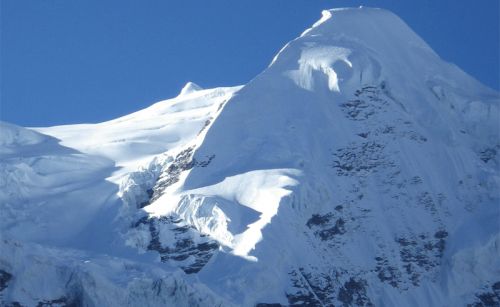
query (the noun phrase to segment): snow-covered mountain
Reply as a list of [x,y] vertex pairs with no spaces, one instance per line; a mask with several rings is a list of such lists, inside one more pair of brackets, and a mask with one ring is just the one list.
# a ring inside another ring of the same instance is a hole
[[381,9],[357,8],[323,11],[323,17],[299,37],[286,45],[261,74],[242,87],[205,89],[189,82],[178,96],[132,114],[104,123],[27,129],[3,122],[0,127],[0,303],[6,306],[358,306],[498,306],[500,302],[500,159],[499,93],[485,87],[453,65],[442,61],[431,48],[394,14]]

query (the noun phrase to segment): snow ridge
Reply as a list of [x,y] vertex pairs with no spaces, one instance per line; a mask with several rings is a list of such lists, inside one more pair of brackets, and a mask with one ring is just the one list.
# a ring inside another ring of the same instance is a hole
[[155,306],[167,304],[179,306],[267,306],[401,306],[412,305],[433,306],[500,305],[500,233],[497,222],[500,218],[499,93],[483,86],[455,66],[445,62],[397,16],[383,9],[361,8],[324,10],[322,18],[300,36],[287,44],[261,74],[242,87],[203,89],[189,81],[177,97],[154,104],[148,108],[104,123],[28,129],[0,122],[0,230],[0,274],[0,305],[56,305]]

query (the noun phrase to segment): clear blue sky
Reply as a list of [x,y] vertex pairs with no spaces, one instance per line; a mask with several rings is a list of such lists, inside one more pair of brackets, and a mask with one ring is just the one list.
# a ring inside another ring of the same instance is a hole
[[157,101],[175,96],[187,81],[193,81],[203,87],[231,86],[246,83],[264,69],[278,50],[287,42],[297,36],[320,17],[321,10],[327,8],[362,5],[389,9],[399,15],[444,59],[455,64],[488,86],[499,90],[499,44],[499,0],[430,0],[408,1],[398,0],[332,1],[310,0],[215,0],[183,1],[145,0],[1,0],[1,40],[0,119],[26,126],[44,126],[60,124],[103,121],[141,109]]

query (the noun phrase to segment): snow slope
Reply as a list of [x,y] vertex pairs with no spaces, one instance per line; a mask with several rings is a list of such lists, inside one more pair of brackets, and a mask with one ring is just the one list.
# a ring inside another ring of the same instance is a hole
[[[168,291],[158,298],[155,290],[140,290],[136,286],[149,289],[150,285],[159,283],[156,287],[181,287],[181,296],[196,291],[189,285],[182,285],[182,278],[168,277],[173,269],[163,266],[155,266],[162,274],[143,273],[141,268],[135,272],[121,271],[120,266],[137,266],[154,261],[154,255],[137,255],[136,251],[126,247],[121,231],[123,227],[128,228],[128,220],[119,216],[126,209],[120,193],[120,184],[126,183],[130,172],[145,168],[155,159],[167,159],[168,153],[193,141],[208,126],[224,103],[239,87],[205,90],[188,84],[178,97],[157,103],[148,108],[127,116],[104,123],[29,129],[1,122],[0,183],[0,198],[1,238],[4,252],[0,253],[0,270],[14,276],[10,282],[4,303],[12,301],[28,306],[61,299],[99,306],[137,306],[142,298],[128,297],[130,291],[149,291],[152,298],[143,304],[156,307],[161,302],[172,302],[179,299],[170,297]],[[112,257],[112,260],[103,260],[90,272],[79,264],[81,257],[93,262],[94,257]],[[77,283],[79,290],[69,289],[64,279],[75,274],[87,276]],[[96,279],[105,283],[102,289],[89,289],[89,283],[94,284]],[[188,297],[175,304],[192,305],[194,298]],[[113,285],[115,277],[125,279],[123,284]],[[113,265],[113,260],[118,267],[108,270],[107,265]],[[35,285],[41,282],[46,284],[41,290]],[[142,274],[140,279],[132,274]],[[125,297],[121,301],[116,297]]]
[[55,137],[61,140],[61,144],[78,150],[84,153],[107,157],[115,162],[116,166],[123,169],[120,174],[129,172],[136,169],[139,165],[147,163],[156,155],[177,147],[181,147],[199,134],[201,129],[209,125],[218,110],[239,87],[204,90],[192,82],[188,82],[177,97],[157,103],[143,110],[106,122],[94,124],[70,125],[35,129],[38,131]]
[[[0,290],[6,302],[18,301],[27,305],[61,298],[91,305],[193,305],[195,301],[207,307],[216,304],[250,306],[272,304],[300,306],[461,306],[469,304],[500,305],[500,285],[499,130],[499,94],[483,86],[455,66],[445,62],[397,16],[380,8],[329,9],[313,26],[283,48],[265,71],[243,87],[204,90],[189,82],[179,96],[118,119],[98,124],[29,129],[2,123],[0,160],[2,220],[2,243],[9,252],[0,254]],[[28,278],[24,259],[35,258],[46,274]],[[78,292],[64,281],[70,266],[78,278]],[[152,292],[159,280],[169,289],[179,284],[183,291]],[[51,280],[55,286],[40,290],[33,284],[38,280]],[[96,265],[90,269],[78,262],[84,258]]]

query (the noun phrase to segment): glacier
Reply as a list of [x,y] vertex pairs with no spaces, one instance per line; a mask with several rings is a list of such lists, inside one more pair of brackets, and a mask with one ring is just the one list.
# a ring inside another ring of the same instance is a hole
[[500,174],[499,170],[500,96],[439,56],[397,16],[386,10],[362,7],[326,10],[320,20],[282,48],[263,72],[243,86],[204,89],[189,81],[177,96],[128,115],[102,123],[30,128],[0,122],[0,305],[5,306],[469,306],[498,306],[500,302]]

